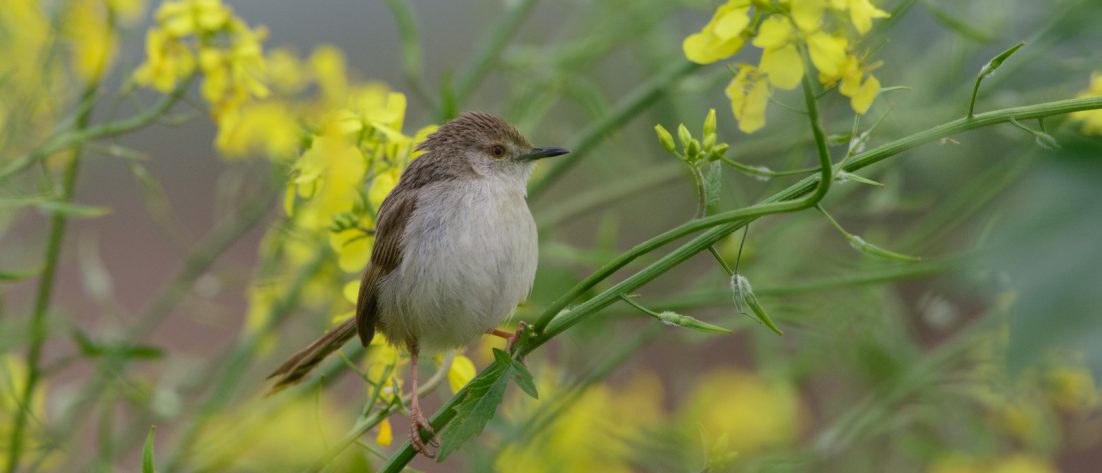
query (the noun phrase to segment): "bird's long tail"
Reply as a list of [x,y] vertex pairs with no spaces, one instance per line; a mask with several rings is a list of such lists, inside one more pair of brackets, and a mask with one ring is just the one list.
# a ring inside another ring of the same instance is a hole
[[285,361],[279,368],[269,375],[266,379],[274,379],[275,383],[264,396],[269,396],[297,383],[316,367],[329,355],[343,346],[347,341],[355,336],[357,332],[355,319],[351,319],[334,328],[317,340]]

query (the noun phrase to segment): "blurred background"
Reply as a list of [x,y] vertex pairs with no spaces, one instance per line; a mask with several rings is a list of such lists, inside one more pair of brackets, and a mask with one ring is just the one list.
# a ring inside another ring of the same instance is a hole
[[[639,289],[635,301],[655,311],[675,311],[734,331],[720,335],[664,325],[624,302],[609,306],[526,358],[541,391],[538,401],[513,388],[483,434],[441,463],[419,457],[409,465],[419,471],[741,471],[1090,472],[1102,463],[1102,412],[1097,381],[1102,362],[1102,195],[1102,141],[1067,115],[970,131],[892,157],[860,173],[884,186],[839,181],[821,204],[850,234],[921,261],[884,260],[859,251],[816,210],[765,217],[731,236],[716,246],[717,253],[753,283],[754,293],[785,334],[778,336],[735,307],[728,273],[705,251]],[[293,165],[252,149],[236,155],[215,143],[225,119],[195,82],[155,123],[83,147],[71,207],[34,200],[61,192],[64,152],[0,179],[0,458],[8,465],[20,405],[27,411],[18,471],[139,471],[143,442],[153,423],[159,471],[375,471],[406,437],[408,423],[400,413],[337,450],[362,417],[367,385],[350,366],[372,375],[385,348],[353,349],[324,366],[325,379],[264,399],[264,376],[351,308],[341,295],[356,276],[322,237],[299,241],[319,256],[303,257],[276,235],[297,224],[282,203]],[[661,147],[652,129],[685,124],[697,137],[708,109],[717,109],[718,135],[735,162],[782,171],[817,165],[800,91],[775,90],[763,130],[741,133],[724,90],[736,63],[758,61],[757,48],[709,66],[690,66],[681,41],[707,23],[721,2],[693,0],[431,1],[335,0],[320,2],[224,0],[234,16],[262,32],[264,52],[283,51],[316,76],[297,96],[325,95],[327,77],[403,93],[406,101],[396,128],[408,137],[463,110],[488,110],[513,123],[537,146],[584,147],[570,167],[537,169],[530,205],[541,230],[540,268],[532,295],[513,319],[531,321],[576,283],[632,246],[694,217],[698,202],[689,168]],[[862,120],[871,148],[964,116],[977,72],[994,56],[1020,41],[1027,44],[982,85],[977,112],[1071,98],[1090,89],[1092,74],[1102,71],[1102,5],[1092,0],[881,0],[873,3],[889,13],[860,43],[885,90]],[[79,60],[87,28],[64,19],[84,1],[12,2],[0,15],[0,166],[11,166],[69,125],[82,103],[94,103],[91,124],[140,114],[167,95],[131,78],[147,56],[147,31],[156,27],[157,2],[107,2],[117,49],[91,100],[82,101]],[[766,178],[723,167],[718,211],[750,205],[800,180],[801,175]],[[54,217],[67,219],[51,300],[40,333],[32,327]],[[845,98],[829,93],[819,102],[836,161],[846,154],[854,114]],[[500,341],[488,339],[462,352],[477,368],[488,366]],[[642,257],[574,302],[582,302],[670,250]],[[25,398],[28,354],[42,340],[33,395]],[[425,365],[423,381],[439,368],[463,381],[452,354]],[[422,403],[432,413],[454,393],[443,384]],[[398,377],[408,376],[399,355],[390,354]],[[40,35],[24,31],[33,20],[47,25]],[[317,143],[293,140],[294,156]],[[282,71],[269,59],[273,83]]]

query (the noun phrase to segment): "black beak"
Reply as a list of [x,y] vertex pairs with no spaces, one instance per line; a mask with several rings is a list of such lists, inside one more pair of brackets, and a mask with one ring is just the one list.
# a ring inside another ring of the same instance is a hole
[[531,152],[521,156],[518,159],[525,162],[551,157],[563,155],[569,153],[568,149],[556,147],[546,147],[544,148],[533,148]]

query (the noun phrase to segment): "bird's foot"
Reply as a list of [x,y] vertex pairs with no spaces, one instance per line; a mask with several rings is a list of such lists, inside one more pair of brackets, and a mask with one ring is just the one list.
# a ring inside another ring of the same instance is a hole
[[[411,410],[410,415],[410,441],[412,446],[416,451],[429,458],[436,458],[436,453],[435,449],[439,449],[439,444],[435,439],[435,432],[428,420],[421,414],[419,407],[414,406]],[[421,433],[422,429],[429,434],[427,443]]]
[[515,332],[510,333],[510,332],[495,328],[488,331],[487,333],[493,335],[503,338],[507,341],[506,351],[511,354],[513,353],[519,340],[524,331],[527,330],[528,324],[522,321],[518,322],[518,327]]

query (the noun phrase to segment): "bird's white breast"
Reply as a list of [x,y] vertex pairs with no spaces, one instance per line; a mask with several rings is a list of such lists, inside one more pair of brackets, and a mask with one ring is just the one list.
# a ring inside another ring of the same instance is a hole
[[537,231],[525,199],[523,183],[492,177],[481,177],[429,184],[418,190],[417,205],[405,227],[401,263],[380,281],[378,292],[380,331],[393,343],[415,340],[421,347],[432,350],[467,345],[503,321],[530,292],[536,269],[538,254]]

